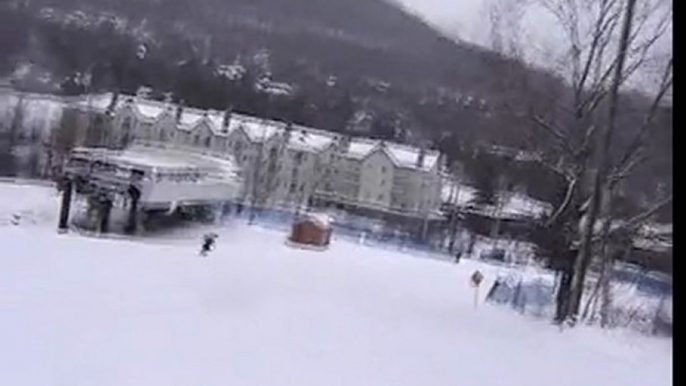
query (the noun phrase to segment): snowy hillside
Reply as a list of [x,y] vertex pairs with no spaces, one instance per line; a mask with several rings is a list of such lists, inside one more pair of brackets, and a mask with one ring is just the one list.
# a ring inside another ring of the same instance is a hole
[[73,234],[57,235],[48,210],[55,201],[54,189],[39,187],[12,187],[0,183],[1,217],[15,210],[7,201],[19,202],[20,195],[35,205],[36,220],[16,226],[0,226],[0,346],[0,373],[5,384],[20,385],[406,385],[528,385],[591,386],[672,385],[671,341],[583,328],[565,331],[483,303],[476,309],[468,278],[476,268],[486,274],[485,289],[502,269],[468,260],[456,265],[358,245],[338,239],[327,252],[301,251],[284,246],[284,233],[235,223],[219,230],[218,248],[207,258],[198,257],[200,229],[187,231],[179,236],[141,240],[90,239]]

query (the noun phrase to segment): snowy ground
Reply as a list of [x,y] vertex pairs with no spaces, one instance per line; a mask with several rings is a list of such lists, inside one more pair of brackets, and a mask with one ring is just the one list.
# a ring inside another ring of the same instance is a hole
[[205,259],[198,257],[200,229],[149,240],[88,239],[75,234],[57,235],[48,208],[55,203],[54,189],[0,185],[0,219],[25,204],[7,201],[31,197],[37,221],[24,221],[20,226],[0,225],[0,372],[4,384],[25,385],[466,385],[653,386],[672,385],[671,341],[586,328],[561,331],[546,323],[519,316],[508,310],[481,303],[476,309],[468,278],[476,268],[486,275],[485,289],[502,269],[467,260],[458,265],[375,249],[336,239],[329,251],[321,253],[286,248],[282,232],[237,224],[221,229],[217,250]]

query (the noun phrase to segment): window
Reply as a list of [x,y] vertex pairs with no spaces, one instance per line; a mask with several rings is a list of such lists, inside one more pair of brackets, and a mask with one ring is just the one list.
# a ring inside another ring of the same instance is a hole
[[384,196],[383,194],[379,194],[377,199],[379,200],[377,201],[383,201],[384,197]]
[[122,127],[126,130],[130,129],[132,126],[132,118],[130,117],[126,117],[123,122]]
[[385,166],[383,166],[381,167],[381,171],[384,175],[385,174],[387,170]]
[[161,130],[159,134],[159,140],[163,142],[166,141],[166,132],[163,130]]
[[193,144],[196,145],[200,144],[199,143],[199,136],[197,135],[195,135],[193,140]]
[[289,193],[291,194],[295,193],[296,189],[296,185],[293,181],[290,185],[289,189]]
[[294,157],[296,164],[301,164],[305,159],[306,161],[306,154],[302,153],[303,152],[299,152],[295,154]]
[[383,186],[381,187],[385,186],[386,181],[385,180],[381,180],[380,186]]
[[209,136],[205,138],[205,147],[209,148],[211,144],[211,136],[210,138]]

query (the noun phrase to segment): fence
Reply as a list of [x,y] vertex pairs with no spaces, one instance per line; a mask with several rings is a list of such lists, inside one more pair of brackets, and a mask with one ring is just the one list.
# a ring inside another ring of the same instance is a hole
[[[654,288],[640,286],[637,281],[631,282],[619,280],[614,280],[611,290],[612,304],[608,312],[609,327],[627,328],[647,334],[667,336],[672,336],[672,299],[671,291],[661,292],[654,292]],[[552,318],[555,307],[555,297],[556,287],[554,278],[549,276],[525,277],[515,274],[497,277],[487,295],[487,301],[496,305],[512,307],[520,313],[538,318]],[[595,324],[599,321],[598,313],[592,312],[584,322],[588,324]],[[588,293],[582,301],[582,305],[589,301]]]
[[[451,258],[440,246],[417,240],[403,233],[385,230],[379,226],[378,222],[357,216],[336,217],[332,224],[334,239],[340,239],[388,250],[404,252],[440,260],[450,260]],[[224,216],[242,220],[255,225],[286,232],[290,230],[291,225],[297,214],[297,210],[290,208],[242,208],[234,205],[225,209]]]

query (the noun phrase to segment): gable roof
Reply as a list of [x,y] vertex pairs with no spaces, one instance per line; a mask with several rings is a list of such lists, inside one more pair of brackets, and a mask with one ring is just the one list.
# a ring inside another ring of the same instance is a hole
[[[268,140],[277,135],[284,135],[288,124],[279,121],[259,118],[237,113],[232,113],[227,130],[223,130],[224,116],[225,112],[184,107],[182,115],[177,128],[187,131],[193,131],[202,123],[206,124],[215,135],[227,135],[236,130],[242,130],[252,143],[260,143]],[[379,150],[383,151],[391,160],[396,167],[416,170],[429,171],[435,167],[440,159],[440,152],[433,150],[424,150],[424,157],[420,166],[417,162],[422,150],[416,147],[396,143],[364,138],[353,138],[340,154],[344,157],[356,160],[362,160]],[[287,148],[301,151],[314,152],[320,152],[336,144],[338,138],[336,134],[299,125],[294,125],[287,143]],[[171,104],[141,98],[122,95],[118,97],[116,109],[130,104],[140,119],[151,121],[160,119],[166,114],[176,114],[176,107]],[[111,105],[113,93],[107,93],[81,98],[76,104],[82,107],[90,107],[103,112]]]
[[432,150],[425,150],[424,159],[420,166],[417,162],[422,150],[416,147],[395,143],[369,139],[356,138],[351,140],[347,148],[343,153],[343,156],[358,160],[362,160],[377,151],[383,151],[391,160],[396,167],[418,170],[429,171],[436,165],[440,158],[440,152]]

